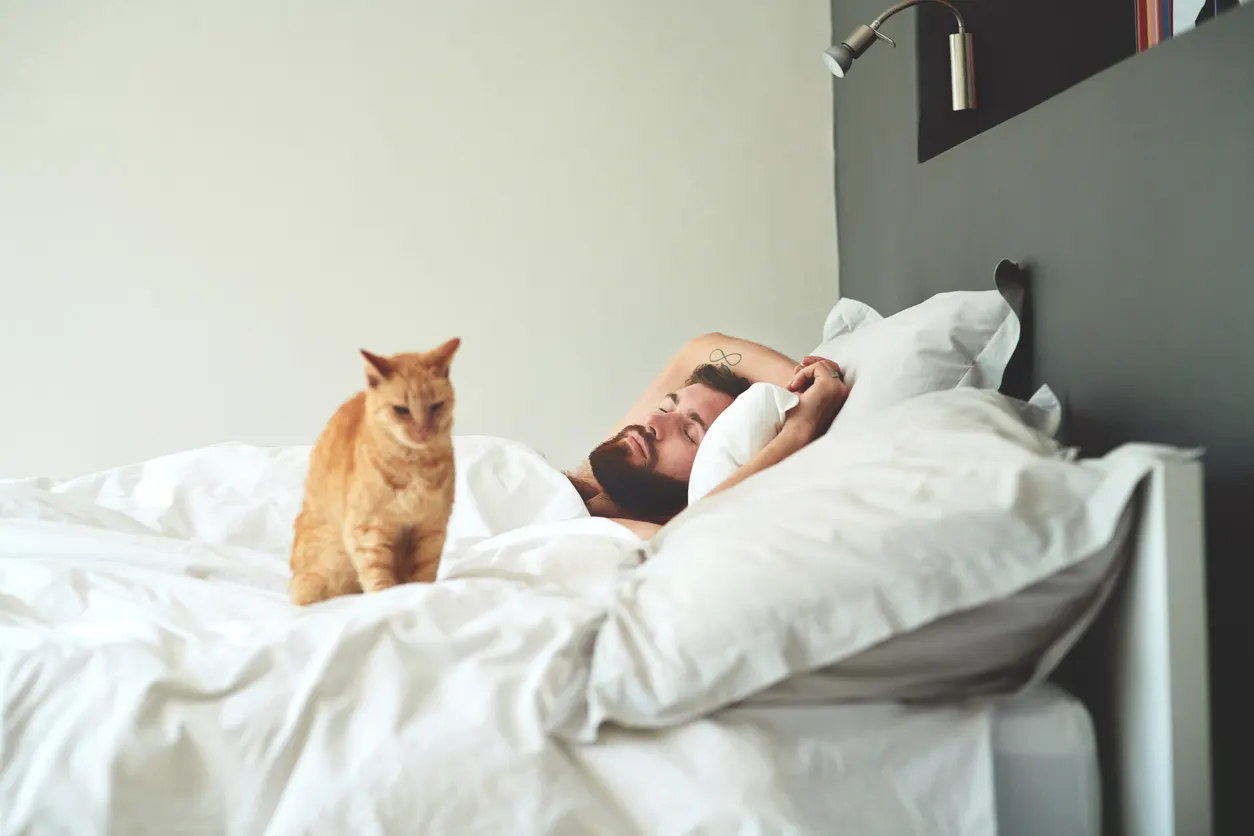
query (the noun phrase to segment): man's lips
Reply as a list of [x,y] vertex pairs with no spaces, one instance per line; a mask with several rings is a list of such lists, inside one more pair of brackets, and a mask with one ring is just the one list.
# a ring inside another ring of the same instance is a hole
[[635,450],[644,461],[648,462],[650,457],[648,447],[639,433],[634,431],[628,433],[626,437],[626,441],[631,448]]

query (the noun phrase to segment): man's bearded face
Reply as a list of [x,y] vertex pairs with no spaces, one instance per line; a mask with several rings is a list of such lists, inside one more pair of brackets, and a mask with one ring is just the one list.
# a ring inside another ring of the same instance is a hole
[[684,509],[687,503],[688,483],[657,472],[658,456],[653,434],[643,426],[631,425],[593,450],[589,457],[589,464],[595,477],[608,497],[625,513],[641,519],[668,519]]

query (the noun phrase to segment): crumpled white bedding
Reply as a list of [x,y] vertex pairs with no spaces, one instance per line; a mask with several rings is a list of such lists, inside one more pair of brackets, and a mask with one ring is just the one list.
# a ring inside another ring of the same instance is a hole
[[480,833],[505,834],[849,832],[865,835],[994,833],[987,710],[914,711],[890,706],[812,708],[814,723],[798,726],[798,712],[741,708],[656,733],[607,730],[596,746],[572,747],[546,733],[583,699],[588,652],[619,576],[640,560],[639,540],[613,522],[590,518],[565,477],[529,448],[494,438],[458,438],[458,497],[439,581],[297,609],[286,598],[291,523],[299,506],[308,449],[229,445],[188,452],[73,480],[34,479],[0,482],[0,833]]

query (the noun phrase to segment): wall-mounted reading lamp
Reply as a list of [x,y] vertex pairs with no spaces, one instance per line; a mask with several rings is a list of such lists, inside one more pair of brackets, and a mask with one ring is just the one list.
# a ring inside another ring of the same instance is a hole
[[971,34],[966,31],[964,20],[958,9],[945,0],[905,0],[892,6],[879,15],[870,25],[858,26],[841,44],[827,48],[823,57],[834,76],[843,78],[855,59],[861,56],[878,38],[895,47],[895,42],[879,31],[880,26],[889,18],[905,9],[923,2],[936,2],[947,7],[957,19],[958,32],[949,36],[950,49],[953,110],[958,111],[975,109],[975,93],[973,81],[972,48]]

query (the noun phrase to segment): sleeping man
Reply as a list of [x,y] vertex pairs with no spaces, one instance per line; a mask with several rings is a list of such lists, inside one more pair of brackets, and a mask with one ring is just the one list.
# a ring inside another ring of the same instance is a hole
[[789,411],[779,434],[733,475],[708,493],[714,495],[773,465],[805,446],[828,429],[850,391],[835,364],[823,358],[807,357],[800,364],[766,346],[713,333],[690,341],[668,364],[611,432],[609,439],[597,446],[570,478],[593,516],[610,517],[646,539],[686,506],[688,482],[698,446],[715,419],[754,382],[770,382],[799,394],[799,404]]

